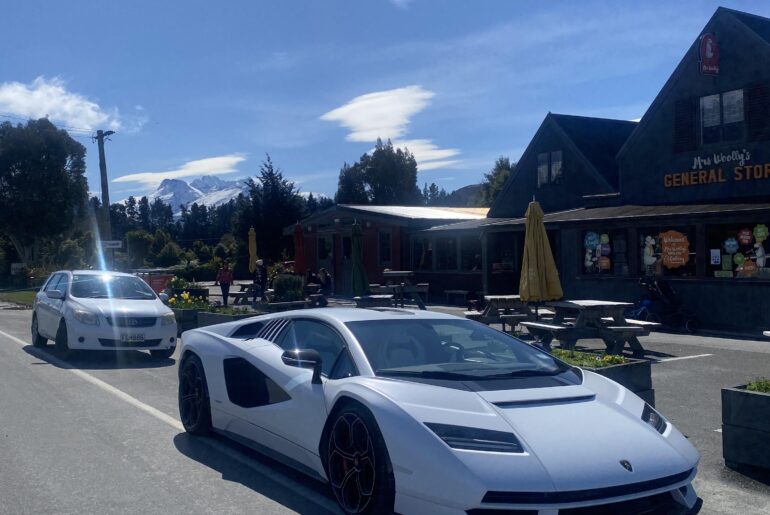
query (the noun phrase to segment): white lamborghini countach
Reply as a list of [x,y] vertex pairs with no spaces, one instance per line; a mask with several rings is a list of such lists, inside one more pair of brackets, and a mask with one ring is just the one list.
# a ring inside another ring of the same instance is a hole
[[634,394],[604,377],[565,364],[540,349],[477,322],[432,312],[395,309],[356,309],[330,308],[272,314],[184,332],[179,363],[179,409],[184,428],[195,436],[217,431],[326,482],[345,513],[459,514],[494,515],[498,513],[576,514],[695,513],[701,505],[692,486],[700,454],[668,420]]

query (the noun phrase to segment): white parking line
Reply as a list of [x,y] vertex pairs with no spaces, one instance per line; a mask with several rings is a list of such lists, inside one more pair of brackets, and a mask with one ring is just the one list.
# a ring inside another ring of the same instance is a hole
[[685,356],[678,357],[666,358],[658,360],[656,361],[659,362],[668,362],[682,360],[692,359],[712,356],[714,354],[703,354],[699,355]]
[[[180,432],[184,431],[182,422],[143,402],[115,387],[97,378],[42,350],[33,347],[29,350],[35,356],[63,369],[67,370],[104,391],[111,394],[159,420]],[[219,452],[265,476],[271,477],[276,473],[268,466],[258,462],[236,451],[224,444],[215,440],[206,438],[200,440]],[[317,493],[311,489],[289,477],[285,477],[281,479],[287,486],[331,512],[337,512],[337,505],[330,499]],[[0,335],[23,347],[31,347],[30,343],[0,330]]]

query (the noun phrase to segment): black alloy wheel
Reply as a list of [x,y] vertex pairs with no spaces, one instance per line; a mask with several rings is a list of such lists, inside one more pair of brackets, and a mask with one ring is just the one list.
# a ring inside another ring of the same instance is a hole
[[211,414],[207,386],[202,363],[197,356],[193,355],[185,359],[182,365],[179,378],[178,401],[181,420],[186,431],[191,434],[200,436],[209,434],[211,426]]
[[329,433],[326,460],[327,475],[334,495],[343,511],[350,514],[369,513],[392,513],[394,498],[394,484],[391,467],[382,437],[372,415],[366,410],[354,405],[345,408],[337,415]]
[[33,346],[36,347],[41,348],[46,346],[48,340],[39,334],[38,321],[36,314],[33,314],[31,329],[31,331]]

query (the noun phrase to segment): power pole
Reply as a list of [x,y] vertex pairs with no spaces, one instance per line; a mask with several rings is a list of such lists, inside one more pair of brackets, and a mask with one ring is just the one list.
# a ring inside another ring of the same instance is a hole
[[[95,138],[98,144],[99,162],[101,181],[101,199],[102,203],[100,236],[101,240],[112,240],[111,232],[110,207],[106,162],[104,148],[104,139],[115,133],[110,131],[97,130]],[[111,250],[111,267],[114,266],[114,250]]]

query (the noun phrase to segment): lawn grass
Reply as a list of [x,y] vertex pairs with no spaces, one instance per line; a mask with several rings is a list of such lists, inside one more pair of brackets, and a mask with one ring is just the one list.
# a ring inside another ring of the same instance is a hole
[[9,302],[19,304],[28,305],[32,305],[34,301],[37,291],[0,291],[0,302]]
[[571,351],[560,349],[552,349],[553,356],[574,366],[580,367],[599,368],[605,367],[617,364],[623,364],[627,362],[626,358],[622,356],[616,355],[599,354],[575,351]]

